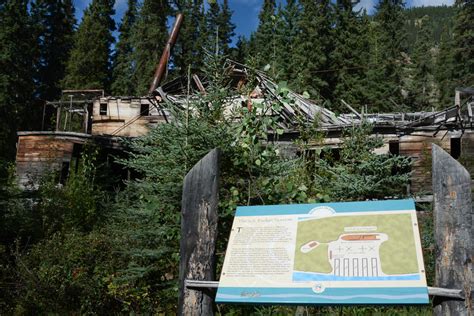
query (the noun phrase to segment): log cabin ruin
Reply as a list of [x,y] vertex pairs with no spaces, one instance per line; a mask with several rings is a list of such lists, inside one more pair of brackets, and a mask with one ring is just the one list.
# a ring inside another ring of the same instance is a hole
[[[380,114],[359,112],[342,100],[349,113],[338,115],[300,94],[287,90],[286,98],[292,101],[288,102],[280,95],[278,85],[264,73],[228,59],[223,69],[232,96],[225,106],[225,115],[238,121],[239,117],[233,117],[236,108],[264,102],[279,102],[282,111],[262,114],[276,116],[283,134],[274,139],[274,133],[269,130],[269,140],[274,140],[288,154],[295,154],[296,148],[292,142],[299,137],[297,126],[303,121],[310,125],[317,121],[319,131],[325,136],[323,142],[314,144],[312,148],[328,147],[337,154],[338,148],[343,141],[345,130],[366,120],[373,125],[373,135],[383,139],[384,145],[376,153],[400,155],[412,158],[411,184],[408,190],[412,195],[426,194],[431,191],[431,144],[439,145],[457,159],[461,159],[470,172],[474,175],[474,133],[473,124],[474,88],[456,88],[455,104],[441,111],[409,113],[388,113]],[[169,106],[189,111],[189,105],[198,100],[206,93],[207,81],[195,73],[187,78],[180,77],[160,85],[165,74],[172,47],[176,41],[182,16],[178,16],[159,63],[148,96],[106,96],[102,90],[65,90],[61,101],[45,102],[43,114],[55,109],[53,130],[18,132],[16,171],[21,188],[37,189],[39,177],[52,171],[60,173],[59,181],[65,181],[71,168],[76,168],[86,144],[96,144],[106,153],[103,159],[124,153],[123,138],[129,139],[146,135],[155,125],[173,121]],[[256,80],[256,86],[250,94],[245,94],[239,89],[251,74]],[[122,170],[122,176],[126,177],[128,173]]]

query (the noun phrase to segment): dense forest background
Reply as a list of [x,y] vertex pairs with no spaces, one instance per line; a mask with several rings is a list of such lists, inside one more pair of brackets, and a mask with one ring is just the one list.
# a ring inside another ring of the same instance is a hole
[[[347,139],[341,148],[341,158],[335,161],[328,152],[324,159],[303,155],[290,159],[282,158],[277,147],[267,142],[266,132],[276,122],[259,120],[256,109],[244,111],[241,124],[226,121],[220,110],[229,94],[220,75],[224,58],[230,58],[266,72],[284,87],[289,86],[337,113],[344,112],[341,98],[357,108],[366,106],[369,112],[394,112],[439,109],[452,105],[455,86],[474,86],[474,3],[457,0],[454,7],[430,7],[405,9],[402,0],[380,0],[373,15],[354,10],[351,0],[287,0],[285,5],[276,5],[275,0],[265,0],[259,15],[259,28],[248,38],[239,37],[235,45],[231,45],[235,36],[228,1],[178,0],[128,0],[128,9],[119,25],[112,20],[114,0],[93,0],[78,24],[72,0],[0,0],[0,314],[95,313],[174,313],[177,301],[177,269],[179,246],[179,209],[182,179],[191,166],[213,147],[220,147],[223,152],[219,251],[223,251],[235,206],[244,204],[285,203],[367,199],[402,194],[408,179],[409,161],[402,157],[372,154],[372,149],[381,144],[377,139],[368,139],[370,125],[347,131]],[[185,19],[172,59],[168,78],[188,74],[188,69],[205,74],[211,84],[208,92],[196,106],[199,115],[185,121],[180,112],[171,108],[176,122],[160,125],[147,136],[127,143],[132,154],[119,162],[139,175],[137,180],[114,183],[106,165],[99,163],[100,149],[90,145],[79,168],[72,173],[65,185],[58,186],[54,175],[44,178],[38,191],[25,192],[16,188],[13,165],[17,130],[39,130],[44,101],[62,98],[61,89],[103,89],[111,95],[145,95],[166,40],[170,19],[177,12],[184,12]],[[322,138],[314,126],[302,126],[297,144],[304,154],[308,144]],[[429,271],[430,227],[427,223],[423,239]],[[242,310],[222,306],[221,313],[237,313]],[[260,314],[272,313],[274,307],[257,309]],[[425,313],[418,309],[404,312]],[[112,35],[118,29],[118,39]],[[362,311],[347,309],[347,313]]]

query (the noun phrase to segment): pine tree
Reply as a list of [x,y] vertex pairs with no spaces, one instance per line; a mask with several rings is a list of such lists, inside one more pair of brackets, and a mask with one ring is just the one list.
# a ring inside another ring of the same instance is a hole
[[32,5],[32,17],[36,30],[35,35],[37,40],[38,54],[35,67],[36,97],[43,100],[52,100],[59,97],[61,91],[60,82],[64,77],[66,64],[73,45],[73,40],[74,28],[76,21],[74,14],[75,9],[71,0],[36,0]]
[[471,0],[456,0],[456,6],[458,11],[455,19],[454,36],[454,41],[453,54],[455,63],[454,68],[454,72],[456,80],[456,85],[459,87],[470,87],[474,86],[474,2]]
[[275,15],[276,5],[275,0],[264,0],[259,16],[259,24],[256,32],[252,34],[250,41],[250,49],[252,52],[256,52],[255,63],[258,67],[262,67],[268,64],[273,67],[270,72],[275,76],[275,53],[277,42],[275,34],[275,25],[276,19]]
[[63,82],[63,87],[70,89],[108,89],[111,76],[110,58],[111,46],[114,41],[112,33],[115,29],[115,23],[111,16],[114,14],[114,0],[93,0],[89,7],[84,11],[84,15],[81,23],[74,37],[74,46],[67,64],[66,71],[66,76]]
[[428,16],[426,16],[418,21],[419,29],[412,56],[413,70],[410,98],[412,105],[412,110],[427,110],[436,105],[436,100],[434,80],[434,63],[432,51],[433,45],[432,25]]
[[33,85],[33,64],[35,45],[35,40],[30,18],[28,14],[28,0],[6,0],[0,2],[0,160],[12,160],[15,155],[15,151],[16,131],[23,129],[35,129],[39,127],[34,124],[39,120],[33,117],[36,111],[31,107],[32,103]]
[[184,15],[184,19],[176,45],[173,56],[173,63],[180,75],[185,76],[187,75],[188,68],[190,65],[194,72],[202,67],[204,52],[203,45],[206,41],[207,36],[205,22],[204,6],[202,0],[183,0],[178,2],[178,10]]
[[295,44],[299,29],[299,17],[301,13],[301,8],[296,0],[288,0],[285,7],[278,7],[276,34],[277,35],[276,54],[276,63],[278,70],[276,79],[288,81],[293,81],[297,75],[294,70],[293,60],[295,52]]
[[219,25],[220,7],[217,1],[209,1],[209,7],[206,13],[206,24],[207,28],[206,32],[208,37],[205,43],[205,49],[211,52],[216,52],[216,50],[219,50],[219,44],[220,40],[219,35]]
[[296,39],[296,47],[294,57],[294,68],[297,75],[296,79],[293,85],[297,91],[308,91],[313,99],[320,98],[330,100],[332,95],[329,71],[330,64],[329,57],[333,49],[332,37],[333,35],[333,11],[331,1],[327,0],[300,0],[303,9],[299,23],[300,30]]
[[137,0],[128,0],[128,8],[122,19],[119,29],[120,34],[118,42],[115,48],[115,52],[113,58],[113,70],[112,79],[113,79],[111,88],[113,95],[132,95],[134,91],[133,72],[134,74],[133,49],[131,35],[132,28],[136,20],[137,12]]
[[404,22],[403,11],[403,0],[382,0],[377,7],[377,12],[374,19],[375,24],[371,25],[377,29],[371,34],[377,37],[372,39],[375,44],[376,55],[373,58],[372,66],[368,73],[369,88],[368,101],[371,112],[394,111],[394,103],[401,105],[403,102],[402,87],[404,86],[403,80],[403,67],[404,65],[402,55],[405,35],[403,31]]
[[133,58],[136,66],[134,75],[135,91],[135,95],[143,95],[147,93],[152,80],[155,69],[167,40],[168,35],[167,28],[167,17],[170,9],[167,0],[144,0],[144,1],[133,29],[132,39],[134,50]]
[[249,47],[248,49],[249,44],[248,40],[244,37],[243,36],[239,36],[235,48],[231,50],[230,57],[233,60],[241,63],[245,63],[249,52]]
[[438,55],[437,58],[435,75],[436,77],[437,84],[439,88],[439,108],[445,108],[453,105],[454,101],[454,91],[456,84],[454,80],[454,63],[455,65],[453,50],[453,41],[452,34],[449,33],[448,29],[445,29],[441,36]]
[[474,60],[474,51],[473,47],[474,39],[474,35],[472,31],[474,28],[474,3],[471,1],[456,1],[455,5],[457,12],[455,19],[453,34],[450,34],[449,28],[445,28],[442,34],[437,61],[437,70],[435,74],[439,89],[439,103],[441,108],[452,106],[454,102],[455,87],[463,87],[474,86]]
[[219,29],[219,49],[224,55],[228,56],[230,52],[230,47],[229,45],[232,41],[233,36],[235,35],[234,31],[235,27],[231,20],[232,16],[232,12],[229,7],[228,0],[224,0],[217,21]]
[[354,12],[353,7],[353,2],[349,0],[340,0],[337,4],[336,11],[334,45],[334,49],[331,55],[331,67],[333,77],[331,81],[334,83],[334,96],[332,101],[333,109],[343,112],[348,111],[341,103],[341,99],[354,106],[365,105],[365,84],[366,82],[365,77],[369,59],[369,52],[366,48],[369,46],[368,29],[369,28],[368,19],[365,13]]

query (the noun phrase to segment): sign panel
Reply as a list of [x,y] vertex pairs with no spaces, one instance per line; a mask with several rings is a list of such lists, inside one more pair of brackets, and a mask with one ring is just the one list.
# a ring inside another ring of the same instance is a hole
[[238,207],[236,212],[216,297],[216,303],[324,304],[428,304],[428,295],[414,200],[408,200],[281,205]]

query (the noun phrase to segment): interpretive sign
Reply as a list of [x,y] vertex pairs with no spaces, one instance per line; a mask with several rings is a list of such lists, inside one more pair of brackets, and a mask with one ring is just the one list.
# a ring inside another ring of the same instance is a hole
[[400,200],[311,204],[277,205],[238,207],[236,213],[223,266],[216,298],[216,303],[330,304],[428,304],[428,295],[414,200]]

